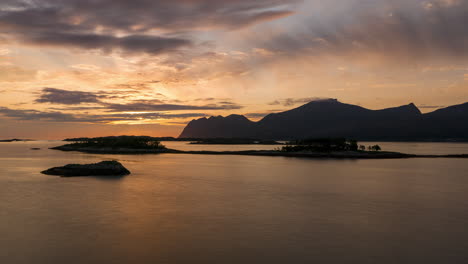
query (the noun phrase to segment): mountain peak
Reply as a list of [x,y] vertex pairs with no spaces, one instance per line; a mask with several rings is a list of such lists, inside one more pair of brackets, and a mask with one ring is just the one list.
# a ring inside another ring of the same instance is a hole
[[388,108],[376,111],[389,114],[410,115],[412,116],[416,115],[420,115],[422,114],[420,110],[418,109],[414,103],[411,103],[409,104],[396,107]]
[[331,104],[340,103],[340,104],[342,103],[338,101],[338,99],[329,98],[326,98],[322,99],[318,99],[311,101],[308,103],[306,104],[325,104],[323,103]]
[[247,120],[249,119],[242,115],[232,114],[230,115],[224,118],[227,118],[225,119],[238,120]]
[[411,103],[407,105],[407,108],[411,109],[413,112],[420,114],[422,114],[420,110],[414,103]]
[[405,109],[410,112],[412,112],[418,114],[422,114],[418,107],[413,103],[410,103],[410,104],[399,107],[402,109]]

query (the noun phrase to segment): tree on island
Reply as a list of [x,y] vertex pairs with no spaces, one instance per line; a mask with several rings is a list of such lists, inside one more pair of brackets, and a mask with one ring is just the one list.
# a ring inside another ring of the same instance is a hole
[[375,146],[370,146],[368,147],[369,151],[373,151],[376,152],[381,151],[381,147],[378,145],[373,145]]
[[343,138],[312,138],[308,139],[299,140],[288,142],[288,144],[282,148],[282,151],[289,152],[309,151],[320,152],[343,151],[358,151],[358,144],[356,140],[351,140]]

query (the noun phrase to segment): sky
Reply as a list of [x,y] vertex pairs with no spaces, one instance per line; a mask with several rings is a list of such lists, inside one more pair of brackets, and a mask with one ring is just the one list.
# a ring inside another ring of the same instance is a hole
[[1,0],[0,5],[0,138],[62,139],[68,137],[122,135],[178,136],[189,120],[215,115],[242,114],[255,121],[270,113],[284,111],[320,98],[337,98],[342,102],[359,105],[373,110],[414,103],[424,112],[468,102],[468,0],[225,0]]

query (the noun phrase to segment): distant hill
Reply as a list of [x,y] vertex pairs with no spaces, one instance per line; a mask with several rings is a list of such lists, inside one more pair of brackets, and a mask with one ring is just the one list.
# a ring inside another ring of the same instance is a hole
[[14,138],[16,139],[8,139],[0,140],[0,142],[21,142],[30,141],[34,141],[30,139],[18,139]]
[[354,105],[342,103],[334,99],[313,101],[297,108],[287,111],[268,115],[258,122],[253,122],[241,115],[233,115],[226,117],[217,117],[203,118],[191,121],[185,128],[180,136],[182,138],[249,138],[282,140],[324,137],[339,137],[352,138],[360,140],[406,140],[411,141],[468,140],[468,103],[449,107],[426,114],[422,114],[418,108],[413,104],[379,110],[372,110]]

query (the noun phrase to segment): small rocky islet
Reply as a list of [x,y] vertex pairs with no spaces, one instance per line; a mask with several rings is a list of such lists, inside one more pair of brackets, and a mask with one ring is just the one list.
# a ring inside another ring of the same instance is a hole
[[91,164],[69,164],[62,167],[54,167],[47,170],[41,172],[42,174],[59,176],[64,177],[69,177],[92,176],[124,176],[130,174],[130,171],[123,166],[120,162],[114,161],[102,161],[102,162]]

